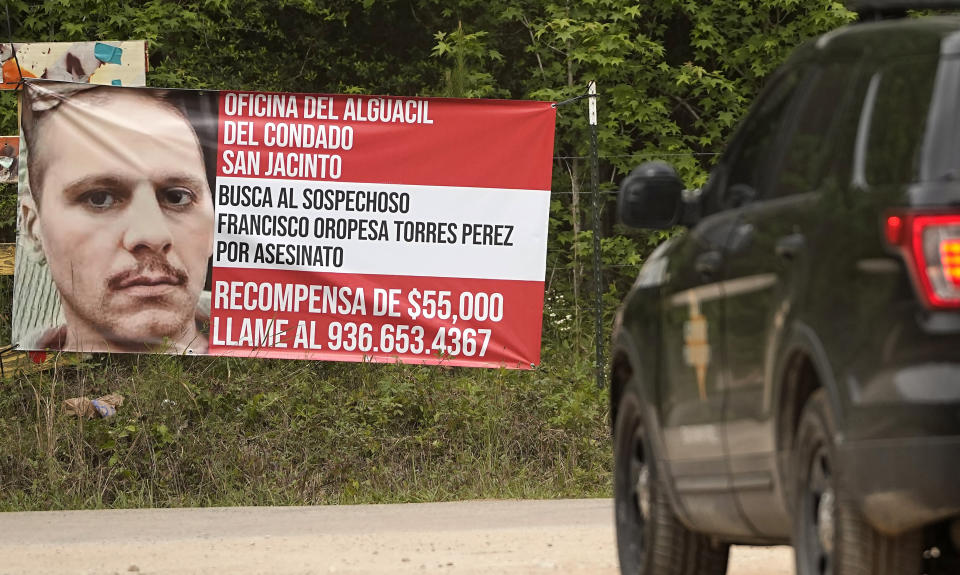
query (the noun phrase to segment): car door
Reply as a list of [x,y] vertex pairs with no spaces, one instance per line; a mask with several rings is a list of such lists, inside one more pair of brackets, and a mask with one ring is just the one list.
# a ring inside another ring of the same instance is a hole
[[722,366],[723,310],[723,252],[729,233],[736,221],[736,213],[718,208],[727,170],[722,162],[712,172],[710,180],[703,190],[700,205],[705,207],[705,217],[684,235],[675,239],[667,258],[666,281],[661,293],[662,338],[658,405],[666,456],[676,495],[687,517],[699,530],[736,535],[749,534],[729,489],[729,475],[722,438],[723,398]]
[[757,170],[729,182],[730,187],[751,186],[738,192],[745,200],[737,210],[738,217],[726,244],[725,309],[725,355],[724,437],[730,463],[731,480],[747,519],[760,533],[789,536],[788,512],[782,506],[784,498],[775,492],[776,450],[772,400],[780,349],[793,309],[803,294],[810,264],[807,247],[820,226],[818,181],[831,147],[830,131],[842,109],[844,96],[852,71],[849,63],[838,62],[824,66],[798,67],[780,81],[797,84],[789,96],[781,94],[779,100],[769,100],[758,121],[766,123],[770,133],[757,139],[766,148],[751,160]]

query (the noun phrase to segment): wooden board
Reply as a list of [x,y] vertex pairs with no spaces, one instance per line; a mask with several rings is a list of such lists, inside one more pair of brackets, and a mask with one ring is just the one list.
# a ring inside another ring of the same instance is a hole
[[11,379],[20,374],[26,374],[49,370],[58,366],[61,367],[80,364],[88,354],[74,353],[47,352],[45,360],[40,363],[35,363],[28,352],[18,351],[14,351],[3,354],[1,362],[3,367],[2,372],[3,379]]
[[15,244],[11,243],[0,244],[0,275],[10,276],[14,274],[15,258]]

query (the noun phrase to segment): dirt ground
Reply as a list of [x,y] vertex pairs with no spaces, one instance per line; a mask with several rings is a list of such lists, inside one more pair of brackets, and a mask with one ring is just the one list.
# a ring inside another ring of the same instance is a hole
[[[0,514],[0,574],[239,574],[396,574],[421,573],[535,575],[618,575],[611,503],[610,499],[540,501],[481,501],[393,505],[82,511]],[[767,548],[734,548],[729,575],[793,575],[791,548]]]

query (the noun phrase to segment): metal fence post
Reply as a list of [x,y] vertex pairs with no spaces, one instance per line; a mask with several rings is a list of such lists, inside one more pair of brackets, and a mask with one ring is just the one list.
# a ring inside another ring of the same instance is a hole
[[601,388],[605,386],[605,364],[603,350],[603,331],[602,327],[603,311],[603,286],[601,264],[601,246],[600,242],[601,226],[601,214],[603,206],[599,188],[598,128],[597,113],[597,89],[595,81],[591,81],[588,86],[589,121],[591,134],[591,180],[593,199],[593,258],[595,293],[595,340],[596,354],[595,365],[597,386]]

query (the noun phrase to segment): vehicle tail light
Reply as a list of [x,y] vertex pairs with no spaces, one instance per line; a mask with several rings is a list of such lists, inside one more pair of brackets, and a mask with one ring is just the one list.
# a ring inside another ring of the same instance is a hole
[[952,287],[956,288],[960,287],[960,237],[955,238],[951,238],[941,242],[940,246],[941,254],[941,260],[943,264],[945,277]]
[[960,213],[941,214],[904,213],[887,216],[885,223],[885,237],[890,244],[900,249],[905,258],[926,305],[933,308],[960,308]]

